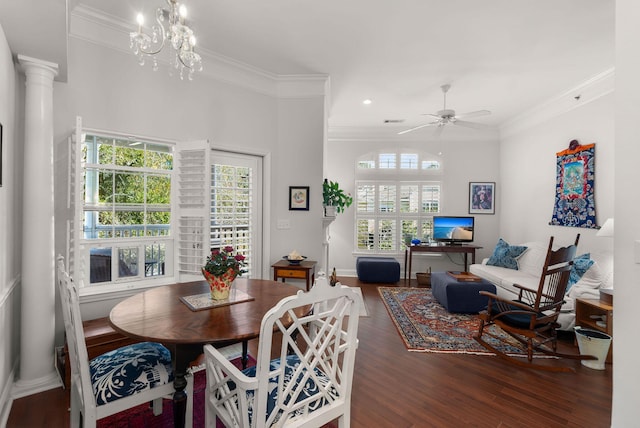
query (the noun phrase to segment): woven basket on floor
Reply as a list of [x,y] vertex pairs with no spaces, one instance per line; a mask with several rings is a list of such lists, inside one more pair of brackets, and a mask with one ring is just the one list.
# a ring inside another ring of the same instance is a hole
[[430,286],[431,284],[431,272],[418,272],[416,274],[418,285],[425,286]]

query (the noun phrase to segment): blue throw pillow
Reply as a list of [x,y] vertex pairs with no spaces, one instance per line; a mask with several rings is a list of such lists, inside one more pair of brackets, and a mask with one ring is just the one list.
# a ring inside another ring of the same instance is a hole
[[586,272],[594,263],[594,261],[590,259],[590,253],[586,253],[582,255],[574,258],[569,280],[567,286],[566,293],[568,293],[570,289],[573,285],[579,281]]
[[493,253],[487,262],[487,265],[491,265],[511,269],[518,270],[518,265],[516,259],[528,248],[525,246],[510,246],[507,242],[500,238],[495,248]]

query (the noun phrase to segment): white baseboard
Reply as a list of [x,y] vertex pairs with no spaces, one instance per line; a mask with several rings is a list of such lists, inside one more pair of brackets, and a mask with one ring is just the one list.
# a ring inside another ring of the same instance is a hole
[[15,364],[7,379],[0,392],[0,427],[6,427],[10,413],[13,401],[13,398],[11,394],[13,384],[15,377],[15,373],[17,369],[17,364]]
[[51,372],[44,376],[34,380],[26,381],[19,380],[14,383],[11,393],[13,399],[16,399],[46,391],[55,388],[62,387],[62,383],[56,370],[54,368]]

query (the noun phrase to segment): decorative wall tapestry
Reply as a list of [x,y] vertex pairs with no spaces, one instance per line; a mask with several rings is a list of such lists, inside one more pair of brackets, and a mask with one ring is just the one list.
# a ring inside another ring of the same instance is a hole
[[595,143],[587,145],[580,145],[576,140],[572,140],[568,149],[557,153],[557,161],[556,196],[553,215],[550,225],[587,228],[597,228],[594,193],[595,161]]

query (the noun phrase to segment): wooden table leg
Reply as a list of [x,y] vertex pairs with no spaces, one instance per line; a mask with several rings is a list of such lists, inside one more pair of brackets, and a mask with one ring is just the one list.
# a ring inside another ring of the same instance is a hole
[[174,428],[185,428],[185,422],[187,403],[187,394],[185,391],[187,384],[186,376],[190,363],[198,357],[202,352],[202,345],[187,345],[183,346],[174,344],[167,346],[171,353],[173,370],[174,370],[174,385],[173,406]]

